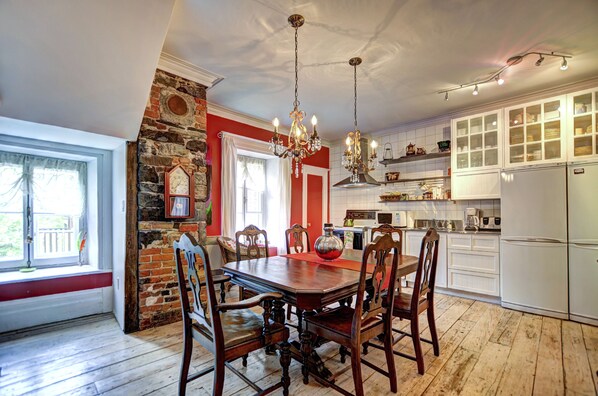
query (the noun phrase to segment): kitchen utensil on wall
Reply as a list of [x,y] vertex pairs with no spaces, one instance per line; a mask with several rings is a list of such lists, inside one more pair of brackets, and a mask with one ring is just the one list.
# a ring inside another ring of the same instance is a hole
[[386,143],[384,144],[384,148],[383,159],[385,160],[389,160],[393,159],[392,146],[390,143]]
[[415,145],[411,143],[406,147],[406,155],[415,155]]
[[400,172],[387,172],[386,171],[385,176],[386,181],[397,181],[399,180]]

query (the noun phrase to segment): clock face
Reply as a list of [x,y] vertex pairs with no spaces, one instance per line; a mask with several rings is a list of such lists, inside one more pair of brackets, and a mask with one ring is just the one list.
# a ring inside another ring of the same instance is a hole
[[188,175],[180,168],[176,168],[170,175],[170,182],[169,193],[175,195],[190,195],[190,180]]

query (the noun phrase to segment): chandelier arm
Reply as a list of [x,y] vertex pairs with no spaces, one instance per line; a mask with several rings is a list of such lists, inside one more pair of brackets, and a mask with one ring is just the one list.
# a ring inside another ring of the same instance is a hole
[[354,128],[357,132],[357,79],[356,75],[357,65],[354,65]]

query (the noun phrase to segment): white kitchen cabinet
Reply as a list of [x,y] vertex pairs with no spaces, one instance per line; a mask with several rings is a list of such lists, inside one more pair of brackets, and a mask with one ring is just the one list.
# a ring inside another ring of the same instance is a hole
[[[446,233],[439,233],[439,246],[435,285],[443,288],[447,287],[447,258],[446,254],[447,250],[447,240]],[[406,231],[404,234],[405,245],[404,246],[404,254],[411,255],[419,257],[422,240],[427,232],[423,231]],[[409,283],[415,282],[415,272],[406,277]]]
[[501,110],[495,111],[452,120],[451,127],[452,142],[451,167],[452,172],[451,185],[451,200],[491,199],[500,198],[500,169],[502,165],[503,129],[503,114]]
[[447,243],[448,261],[447,259],[448,275],[447,283],[448,288],[495,296],[500,296],[500,275],[499,235],[461,234],[449,234]]
[[506,108],[505,113],[507,128],[504,138],[505,157],[504,162],[505,168],[559,162],[566,161],[566,139],[564,135],[565,105],[565,97],[561,96],[527,104]]
[[451,181],[451,200],[494,199],[500,198],[500,170],[495,169],[483,170],[467,173],[453,173]]
[[452,170],[454,174],[466,171],[485,169],[499,169],[502,165],[502,112],[498,110],[471,116],[452,120],[451,124],[452,148]]
[[598,156],[598,88],[582,91],[567,95],[567,123],[568,149],[568,160],[573,161],[589,159],[596,159]]

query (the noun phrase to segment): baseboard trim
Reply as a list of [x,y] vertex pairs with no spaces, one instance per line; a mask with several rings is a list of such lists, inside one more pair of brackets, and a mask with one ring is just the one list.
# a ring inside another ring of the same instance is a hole
[[111,312],[113,303],[112,292],[112,286],[106,287],[51,295],[8,301],[0,303],[0,333],[81,317],[95,314]]

